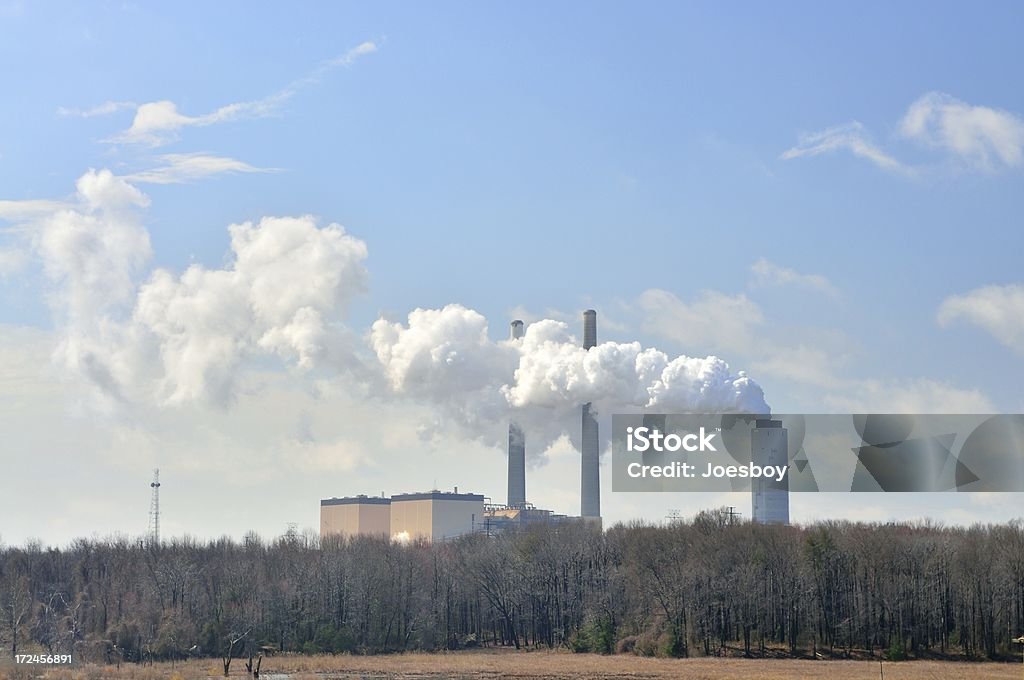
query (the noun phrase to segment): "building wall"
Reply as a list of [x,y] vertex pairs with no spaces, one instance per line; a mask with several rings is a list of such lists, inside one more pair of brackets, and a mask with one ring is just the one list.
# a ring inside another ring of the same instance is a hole
[[411,494],[405,500],[400,496],[392,496],[391,511],[391,536],[406,533],[413,539],[442,540],[470,533],[482,525],[484,514],[483,496],[467,494],[427,493],[429,494]]
[[337,535],[348,537],[359,535],[369,535],[388,536],[390,532],[390,505],[378,503],[363,503],[354,502],[350,503],[327,505],[321,505],[320,522],[320,536]]
[[358,533],[362,535],[390,536],[391,511],[390,505],[379,505],[381,504],[369,505],[361,504],[356,506],[358,509]]
[[432,523],[432,501],[428,499],[418,500],[392,501],[392,509],[390,523],[390,532],[392,537],[405,533],[412,539],[421,538],[433,540]]
[[471,533],[478,528],[484,517],[484,501],[464,500],[433,500],[432,533],[433,541]]

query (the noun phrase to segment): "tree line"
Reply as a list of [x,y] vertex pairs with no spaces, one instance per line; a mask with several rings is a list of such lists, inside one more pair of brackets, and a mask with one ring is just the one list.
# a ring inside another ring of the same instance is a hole
[[77,659],[113,663],[219,655],[228,669],[232,659],[283,651],[309,653],[380,653],[404,650],[438,650],[487,645],[565,647],[578,651],[672,656],[745,655],[843,656],[1009,658],[1015,653],[1013,639],[1024,632],[1024,522],[961,528],[928,524],[871,524],[829,521],[800,527],[768,526],[736,521],[722,510],[665,525],[621,524],[604,531],[590,524],[574,522],[432,544],[363,537],[348,539],[291,534],[266,541],[252,533],[240,541],[179,538],[159,543],[124,538],[77,540],[62,549],[34,544],[0,548],[0,641],[8,653],[73,653]]

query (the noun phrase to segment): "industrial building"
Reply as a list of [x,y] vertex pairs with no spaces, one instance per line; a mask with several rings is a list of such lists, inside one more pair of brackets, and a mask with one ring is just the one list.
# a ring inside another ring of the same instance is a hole
[[561,514],[557,514],[550,510],[536,508],[531,503],[524,503],[516,507],[496,505],[485,505],[484,521],[478,531],[488,535],[492,535],[503,531],[523,529],[534,524],[549,524],[579,519]]
[[406,536],[411,539],[444,540],[475,532],[484,517],[484,496],[479,494],[451,492],[442,492],[434,490],[429,492],[402,494],[391,496],[391,537]]
[[[490,504],[481,494],[436,491],[373,497],[364,495],[321,500],[320,536],[386,536],[433,541],[444,540],[471,533],[490,533],[523,528],[534,523],[550,523],[577,519],[535,507],[527,502],[525,473],[526,441],[522,427],[511,421],[508,427],[507,505]],[[600,451],[598,424],[590,403],[581,405],[581,518],[600,523]],[[591,309],[583,312],[583,346],[587,351],[597,345],[596,311]],[[520,319],[510,323],[510,338],[514,340],[524,337],[524,324]]]
[[354,497],[325,499],[321,501],[320,536],[337,535],[348,537],[363,535],[391,536],[391,500],[383,497],[372,497],[361,495]]
[[[781,482],[771,478],[759,477],[752,480],[752,521],[759,523],[789,524],[789,481],[787,475]],[[764,419],[757,419],[754,428],[751,432],[751,463],[762,466],[788,466],[788,432],[780,420]]]
[[320,532],[322,537],[334,535],[350,538],[356,536],[385,536],[433,541],[449,539],[480,530],[484,516],[484,496],[479,494],[451,492],[433,490],[428,492],[399,494],[389,498],[360,496],[321,500]]

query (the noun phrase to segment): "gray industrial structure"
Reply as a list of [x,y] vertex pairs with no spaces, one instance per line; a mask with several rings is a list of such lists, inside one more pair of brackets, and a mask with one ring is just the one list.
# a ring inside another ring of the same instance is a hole
[[[789,483],[787,474],[782,481],[760,477],[752,479],[752,520],[758,523],[789,524]],[[780,420],[766,419],[756,419],[755,427],[751,432],[751,463],[760,466],[788,466],[788,432]]]
[[[517,423],[511,422],[508,429],[508,449],[507,504],[509,508],[519,508],[526,505],[525,458],[525,438],[521,427]],[[520,320],[513,320],[510,325],[510,339],[517,339],[522,338],[524,331],[524,323]]]
[[[581,517],[600,519],[600,466],[599,433],[597,420],[591,412],[591,402],[582,405],[581,422]],[[590,309],[583,313],[584,330],[583,335],[583,349],[589,350],[597,345],[597,327],[596,310]]]

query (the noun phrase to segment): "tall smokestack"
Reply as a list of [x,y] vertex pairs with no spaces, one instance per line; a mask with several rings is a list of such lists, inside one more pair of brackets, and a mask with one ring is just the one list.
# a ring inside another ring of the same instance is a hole
[[[600,518],[599,434],[597,421],[591,412],[591,403],[582,405],[581,440],[581,516],[587,518]],[[588,350],[597,345],[597,332],[596,311],[591,309],[583,312],[583,347]]]
[[[509,424],[508,435],[508,477],[507,504],[511,507],[522,506],[526,501],[525,478],[525,440],[523,430],[513,421]],[[524,333],[524,325],[522,320],[515,320],[510,323],[510,339],[520,339]]]
[[583,312],[583,318],[584,327],[583,336],[583,348],[588,350],[597,345],[597,314],[595,310],[590,309]]
[[[789,524],[789,482],[788,476],[780,482],[773,479],[766,480],[763,476],[752,480],[752,520],[757,523],[774,524]],[[751,463],[763,466],[782,466],[790,464],[788,458],[788,432],[780,420],[766,419],[756,419],[755,427],[751,432]]]

